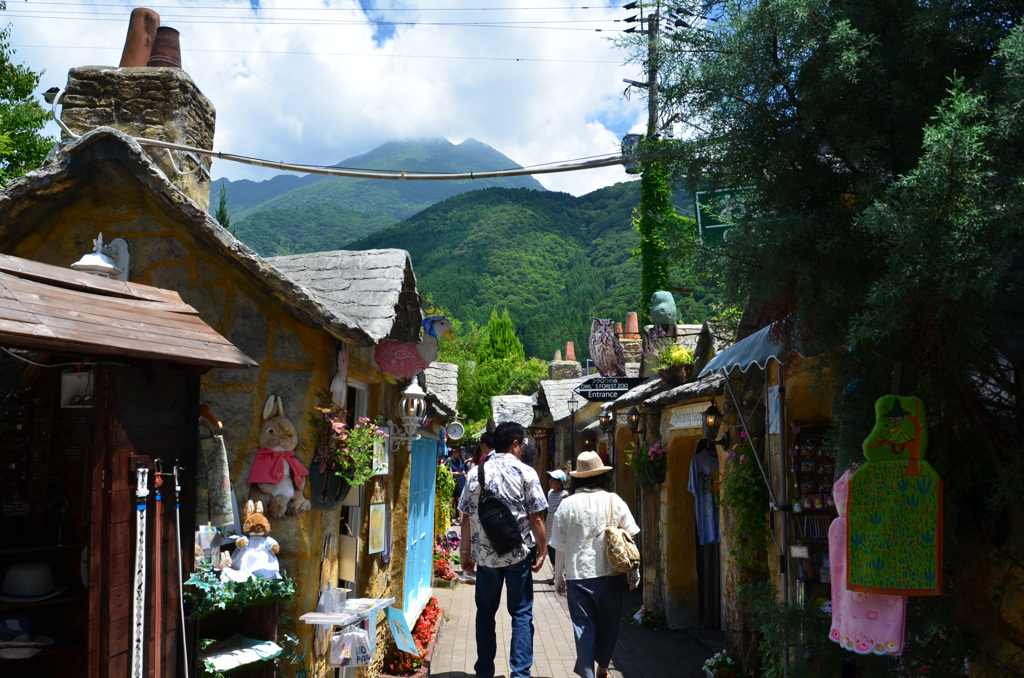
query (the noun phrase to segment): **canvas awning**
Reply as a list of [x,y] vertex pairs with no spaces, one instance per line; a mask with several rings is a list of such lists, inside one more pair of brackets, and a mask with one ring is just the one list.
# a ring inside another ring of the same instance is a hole
[[699,373],[698,378],[717,372],[727,376],[733,369],[738,367],[742,372],[746,372],[751,366],[756,364],[761,370],[767,366],[769,360],[774,359],[779,362],[784,362],[783,355],[786,351],[784,347],[770,338],[771,329],[775,326],[774,322],[724,350],[713,358]]

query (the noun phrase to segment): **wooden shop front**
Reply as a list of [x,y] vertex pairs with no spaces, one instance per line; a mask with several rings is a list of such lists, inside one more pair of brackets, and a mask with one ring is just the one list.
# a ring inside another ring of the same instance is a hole
[[[256,364],[206,324],[175,292],[98,277],[0,254],[0,429],[0,482],[4,490],[0,505],[0,617],[9,631],[0,636],[0,675],[125,676],[174,676],[181,673],[183,638],[180,605],[180,582],[193,561],[194,498],[200,375],[212,367],[241,368]],[[181,497],[176,497],[175,468],[181,481]],[[140,532],[138,516],[144,516],[145,533]]]

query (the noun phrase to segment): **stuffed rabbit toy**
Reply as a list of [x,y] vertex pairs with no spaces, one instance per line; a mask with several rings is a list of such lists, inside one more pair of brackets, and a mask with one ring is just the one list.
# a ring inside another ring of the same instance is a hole
[[279,551],[279,545],[273,538],[269,537],[270,525],[264,514],[262,502],[255,503],[251,500],[246,503],[243,536],[236,539],[236,549],[232,562],[232,568],[245,575],[253,575],[269,579],[280,579],[281,575],[276,555]]
[[271,395],[264,405],[262,426],[259,438],[260,449],[257,454],[248,478],[249,487],[248,500],[264,503],[268,518],[277,519],[285,515],[298,516],[310,511],[311,504],[303,495],[305,480],[310,471],[296,458],[294,451],[299,439],[295,428],[286,417],[281,396]]

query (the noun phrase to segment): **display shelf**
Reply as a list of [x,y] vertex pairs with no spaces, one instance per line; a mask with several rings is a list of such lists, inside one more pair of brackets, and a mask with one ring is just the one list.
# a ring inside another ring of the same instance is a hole
[[347,626],[356,624],[365,619],[391,605],[395,602],[395,597],[375,599],[368,598],[360,599],[350,599],[346,601],[344,610],[340,613],[332,613],[312,612],[301,615],[300,620],[311,625],[324,625]]

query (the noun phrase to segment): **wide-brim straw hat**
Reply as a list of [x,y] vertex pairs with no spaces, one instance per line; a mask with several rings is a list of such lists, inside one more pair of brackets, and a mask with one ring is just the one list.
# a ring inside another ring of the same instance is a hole
[[570,471],[570,475],[577,478],[586,478],[602,474],[612,470],[612,467],[605,465],[598,454],[593,451],[585,451],[578,454],[576,465],[576,470]]

